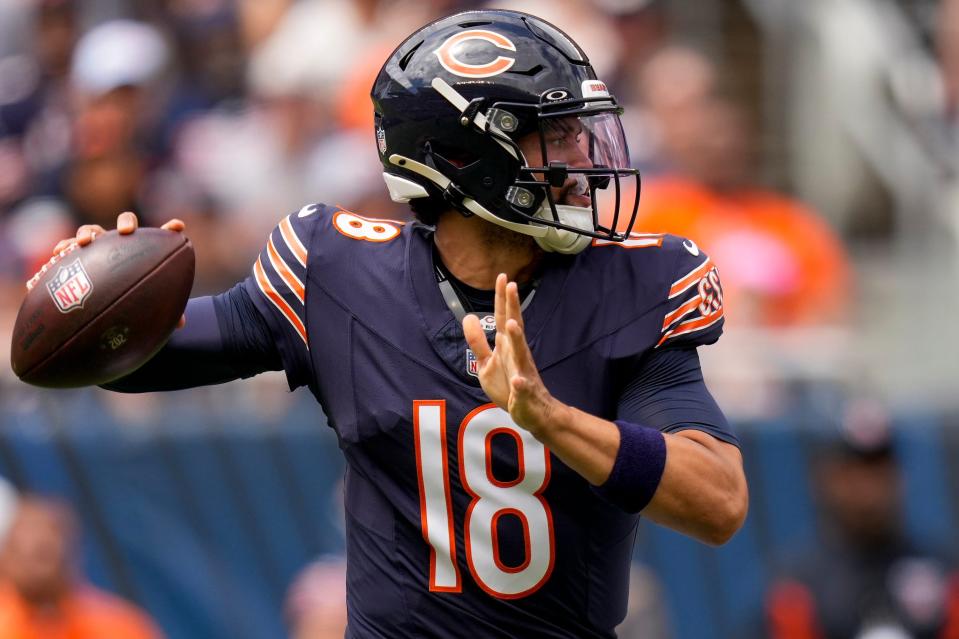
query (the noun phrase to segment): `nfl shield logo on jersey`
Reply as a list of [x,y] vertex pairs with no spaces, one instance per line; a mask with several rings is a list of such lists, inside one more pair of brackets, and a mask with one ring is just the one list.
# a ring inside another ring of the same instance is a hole
[[475,355],[471,349],[467,348],[466,353],[467,369],[467,373],[472,376],[478,377],[478,363],[477,359]]
[[56,274],[47,285],[50,294],[57,306],[61,313],[67,313],[77,308],[82,308],[84,302],[92,291],[92,284],[80,260],[76,259],[72,263],[60,267]]

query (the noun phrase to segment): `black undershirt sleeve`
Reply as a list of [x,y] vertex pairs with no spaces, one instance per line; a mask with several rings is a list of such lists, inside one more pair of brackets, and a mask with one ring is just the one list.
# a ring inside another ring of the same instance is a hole
[[164,347],[146,364],[129,375],[104,385],[107,390],[131,393],[174,390],[220,383],[252,376],[263,372],[282,369],[280,355],[266,323],[259,313],[244,286],[240,284],[220,295],[190,299],[186,309],[186,326],[176,331]]
[[630,382],[621,395],[618,403],[617,418],[629,422],[655,428],[667,434],[689,429],[701,430],[727,443],[739,445],[724,415],[705,384],[696,348],[688,348],[657,349],[646,355],[639,363]]

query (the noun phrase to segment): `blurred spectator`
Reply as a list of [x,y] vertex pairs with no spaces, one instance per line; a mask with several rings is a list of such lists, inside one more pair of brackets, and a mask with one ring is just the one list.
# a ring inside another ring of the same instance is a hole
[[324,557],[308,565],[296,578],[287,595],[286,609],[291,639],[341,639],[344,635],[347,624],[346,591],[346,566],[345,559],[338,557]]
[[156,639],[162,635],[148,617],[132,605],[82,582],[75,574],[76,521],[67,504],[50,499],[33,496],[22,496],[0,551],[0,573],[3,579],[0,589],[0,636],[12,639]]
[[900,527],[902,477],[892,448],[891,437],[882,411],[872,404],[855,404],[846,422],[841,438],[824,453],[815,472],[815,483],[824,511],[823,530],[818,548],[797,558],[772,587],[767,598],[768,636],[774,639],[956,639],[959,635],[959,575],[947,558],[911,546]]
[[611,76],[600,78],[613,88],[613,92],[621,103],[636,103],[640,97],[634,93],[635,85],[629,80],[636,77],[647,63],[653,53],[662,48],[664,40],[668,37],[669,27],[666,14],[666,0],[592,0],[597,9],[609,15],[614,29],[624,46]]
[[646,71],[644,97],[658,123],[663,174],[644,182],[637,231],[676,234],[694,241],[708,253],[722,272],[727,312],[735,325],[752,324],[775,326],[833,322],[842,319],[848,306],[850,291],[848,258],[837,237],[823,220],[799,202],[757,186],[755,146],[747,116],[736,105],[715,95],[715,71],[706,59],[693,52],[670,49],[664,53],[670,60],[654,59]]
[[634,74],[632,92],[636,94],[637,106],[626,113],[626,125],[631,133],[630,148],[635,163],[646,179],[673,168],[667,165],[669,154],[663,147],[675,137],[674,129],[688,118],[685,114],[703,103],[717,91],[717,72],[712,63],[703,56],[688,48],[677,45],[669,45],[659,51]]
[[99,25],[84,35],[78,42],[74,56],[71,77],[76,93],[76,109],[72,155],[64,168],[60,185],[80,221],[112,226],[118,211],[139,209],[138,203],[150,159],[150,131],[159,118],[156,99],[148,91],[169,62],[169,48],[157,29],[145,23],[123,20],[116,20]]
[[20,5],[20,19],[6,23],[29,35],[23,48],[10,50],[0,61],[0,212],[37,189],[42,174],[62,162],[68,151],[69,141],[67,108],[69,100],[68,76],[76,37],[76,17],[72,0],[43,0],[35,2],[32,13],[27,11],[28,3]]

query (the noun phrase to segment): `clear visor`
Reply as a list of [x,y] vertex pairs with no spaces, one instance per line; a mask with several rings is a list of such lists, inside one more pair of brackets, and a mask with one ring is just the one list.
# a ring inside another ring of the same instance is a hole
[[623,169],[629,168],[629,158],[625,137],[618,113],[605,112],[582,116],[551,117],[541,120],[542,150],[540,157],[527,157],[530,166],[536,166],[539,159],[543,166],[547,166],[552,162],[563,162],[571,168],[600,168]]
[[527,139],[519,143],[526,160],[528,173],[546,192],[544,204],[550,210],[539,218],[560,222],[557,205],[573,206],[591,210],[594,233],[587,233],[596,237],[613,239],[617,235],[628,233],[633,224],[638,206],[638,172],[630,167],[626,139],[618,113],[613,110],[582,115],[552,115],[540,118],[540,140]]

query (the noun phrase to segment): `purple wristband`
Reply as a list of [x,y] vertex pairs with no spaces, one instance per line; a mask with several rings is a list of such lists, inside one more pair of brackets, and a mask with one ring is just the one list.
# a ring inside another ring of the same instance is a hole
[[620,431],[620,444],[613,468],[606,482],[593,489],[607,501],[630,513],[639,512],[650,502],[661,480],[666,462],[666,443],[662,432],[652,428],[618,420],[614,422]]

